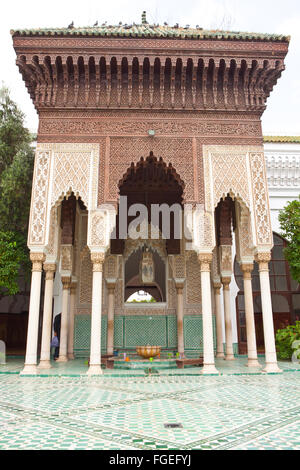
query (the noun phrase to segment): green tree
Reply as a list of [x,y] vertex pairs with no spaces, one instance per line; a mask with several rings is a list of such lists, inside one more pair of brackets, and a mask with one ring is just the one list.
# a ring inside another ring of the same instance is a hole
[[284,253],[285,257],[289,264],[291,273],[293,279],[300,283],[300,195],[299,199],[288,203],[280,213],[279,215],[279,219],[281,231],[282,236],[287,240],[288,246],[284,249]]
[[27,235],[30,206],[33,169],[34,161],[34,151],[32,147],[33,138],[29,131],[24,125],[24,115],[10,97],[9,90],[3,86],[0,90],[0,296],[7,295],[15,295],[18,291],[18,279],[21,269],[25,276],[29,275],[30,266],[26,241]]

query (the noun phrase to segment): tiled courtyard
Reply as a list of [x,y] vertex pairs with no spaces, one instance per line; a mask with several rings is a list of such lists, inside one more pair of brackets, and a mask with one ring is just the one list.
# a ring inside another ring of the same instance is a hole
[[[20,377],[21,359],[8,359],[7,365],[0,367],[0,449],[114,449],[118,450],[143,449],[215,450],[233,449],[246,450],[256,449],[283,450],[300,449],[300,367],[290,363],[279,363],[284,373],[279,375],[265,375],[256,370],[251,372],[245,366],[245,359],[240,358],[230,364],[223,361],[216,361],[222,375],[204,377],[199,374],[200,368],[159,370],[159,374],[147,376],[144,370],[105,370],[102,377],[85,377],[86,366],[82,360],[73,361],[66,365],[56,364],[50,371],[42,372],[43,376],[31,377]],[[173,429],[164,427],[168,423],[180,423],[182,427]]]

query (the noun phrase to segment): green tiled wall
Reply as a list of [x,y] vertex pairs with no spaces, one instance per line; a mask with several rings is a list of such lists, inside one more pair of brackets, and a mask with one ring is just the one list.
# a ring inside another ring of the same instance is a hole
[[[177,320],[175,316],[129,316],[116,316],[114,324],[114,345],[116,349],[130,349],[134,350],[136,346],[149,344],[154,345],[160,345],[164,349],[176,349],[177,345]],[[203,352],[202,329],[202,316],[187,316],[184,317],[184,342],[186,351],[197,352]],[[88,356],[90,347],[90,339],[91,319],[90,315],[77,315],[75,319],[74,351],[76,356]],[[106,349],[107,331],[107,316],[102,316],[102,350],[104,353]],[[213,315],[214,339],[214,345],[216,348],[215,331],[215,318]]]

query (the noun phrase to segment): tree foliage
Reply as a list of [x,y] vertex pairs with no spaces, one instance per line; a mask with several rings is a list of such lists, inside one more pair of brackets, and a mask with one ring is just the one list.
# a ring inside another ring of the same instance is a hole
[[18,283],[20,267],[28,264],[28,256],[23,245],[23,236],[15,232],[1,232],[0,233],[0,297],[7,295],[15,295],[19,290],[19,285]]
[[293,279],[300,283],[300,195],[299,199],[288,203],[286,207],[280,212],[279,217],[280,227],[282,232],[282,236],[287,240],[288,246],[284,249],[284,253],[285,257],[289,264],[291,273]]
[[34,160],[34,152],[32,146],[32,137],[28,129],[24,125],[24,115],[10,97],[9,90],[3,86],[0,90],[0,296],[17,294],[18,290],[18,278],[21,268],[25,275],[29,272],[28,250],[26,245],[30,205],[32,180]]
[[293,344],[295,341],[300,340],[300,321],[297,321],[295,325],[290,325],[283,329],[277,331],[276,336],[276,347],[278,354],[279,359],[289,360],[292,356],[294,351]]

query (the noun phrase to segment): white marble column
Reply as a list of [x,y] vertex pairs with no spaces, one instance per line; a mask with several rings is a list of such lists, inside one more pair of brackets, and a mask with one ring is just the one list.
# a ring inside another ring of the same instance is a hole
[[59,353],[59,357],[56,362],[67,362],[68,360],[67,350],[68,334],[69,312],[70,295],[71,281],[71,276],[62,276],[61,280],[62,280],[63,289],[62,296],[62,302],[61,325],[60,336]]
[[114,349],[114,304],[115,290],[116,280],[114,279],[107,279],[106,282],[107,282],[108,294],[108,304],[107,327],[107,354],[109,355],[113,355]]
[[178,353],[182,356],[184,356],[184,331],[183,327],[184,319],[184,299],[183,297],[184,279],[174,279],[177,293],[177,327],[178,349]]
[[263,371],[269,373],[278,373],[282,372],[279,368],[277,362],[277,358],[275,342],[274,328],[272,308],[269,274],[269,263],[271,259],[271,252],[265,252],[256,254],[256,260],[259,265],[259,270],[261,293],[262,310],[263,320],[266,365]]
[[222,277],[223,293],[224,303],[225,325],[226,348],[226,353],[225,360],[230,361],[234,360],[233,344],[232,335],[232,322],[231,318],[230,297],[230,287],[231,277]]
[[67,349],[68,353],[67,355],[69,360],[73,360],[74,358],[74,333],[75,313],[76,295],[77,281],[72,280],[70,290],[70,301],[69,316],[68,337],[68,344]]
[[53,296],[53,292],[54,276],[56,269],[56,263],[44,263],[44,269],[46,278],[45,281],[44,306],[43,315],[42,340],[41,345],[41,354],[40,359],[39,368],[43,369],[47,369],[51,368],[50,357],[51,353],[51,349],[50,342],[51,344],[52,324]]
[[90,357],[90,363],[88,371],[88,375],[99,375],[103,374],[101,366],[101,327],[102,305],[102,284],[103,266],[105,255],[101,252],[91,252],[91,258],[93,265],[93,277],[92,300],[91,336]]
[[253,303],[252,286],[252,278],[251,274],[253,270],[253,264],[251,263],[241,264],[241,269],[243,273],[244,291],[245,311],[246,323],[247,345],[248,360],[247,367],[260,367],[257,356],[257,348],[256,339],[255,324]]
[[203,342],[204,364],[202,372],[205,375],[218,375],[218,371],[215,367],[213,333],[212,313],[211,292],[210,265],[212,261],[212,254],[208,253],[198,254],[201,268],[201,284],[202,306],[203,337]]
[[37,374],[37,357],[38,335],[39,324],[40,302],[41,287],[42,267],[45,260],[45,253],[34,253],[30,252],[30,258],[32,262],[32,271],[31,286],[30,299],[29,312],[27,336],[25,364],[21,374],[22,375],[33,374]]
[[221,304],[221,292],[222,284],[220,283],[215,283],[213,284],[214,290],[214,294],[216,313],[216,326],[217,346],[217,350],[216,357],[219,358],[225,358],[224,354],[223,339],[222,317]]

